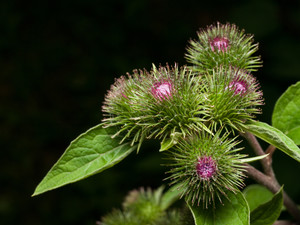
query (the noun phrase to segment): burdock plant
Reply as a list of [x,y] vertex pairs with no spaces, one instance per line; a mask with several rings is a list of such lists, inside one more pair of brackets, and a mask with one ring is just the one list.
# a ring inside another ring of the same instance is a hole
[[[186,66],[158,66],[152,65],[151,71],[143,70],[135,70],[130,74],[118,78],[107,93],[102,107],[103,117],[102,122],[75,139],[37,187],[33,195],[37,195],[64,185],[75,182],[100,172],[118,163],[132,152],[143,148],[144,139],[157,139],[161,145],[160,150],[166,160],[167,171],[166,180],[171,188],[163,194],[161,187],[154,191],[141,189],[130,193],[123,206],[123,210],[116,210],[104,217],[98,224],[105,225],[138,224],[147,225],[188,224],[205,225],[240,224],[271,225],[279,218],[283,203],[295,221],[300,222],[300,214],[296,205],[282,189],[275,177],[272,167],[272,156],[276,147],[300,163],[300,149],[296,146],[300,144],[298,121],[300,120],[299,113],[294,113],[294,106],[300,107],[300,82],[287,90],[277,102],[273,114],[273,126],[256,120],[256,115],[262,112],[260,108],[263,103],[262,93],[258,81],[252,74],[261,64],[260,57],[254,55],[258,49],[258,44],[253,42],[253,36],[247,34],[234,25],[217,23],[199,31],[198,39],[189,42],[186,57],[190,65]],[[184,200],[191,213],[188,214],[186,210],[168,210],[172,203],[180,198]],[[245,152],[241,137],[245,138],[253,149],[256,156],[250,158]],[[244,190],[246,177],[251,177],[262,186],[247,186]],[[248,163],[259,160],[261,162],[263,171],[257,169]],[[256,137],[270,144],[266,151],[262,149]],[[271,197],[267,199],[255,197],[267,192],[272,191]]]

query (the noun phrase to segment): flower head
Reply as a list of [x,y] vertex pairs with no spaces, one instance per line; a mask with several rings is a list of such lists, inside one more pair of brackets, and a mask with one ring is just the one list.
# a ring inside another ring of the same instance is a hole
[[138,190],[134,190],[129,193],[124,200],[122,210],[115,209],[110,213],[101,218],[101,222],[97,222],[97,224],[102,225],[151,225],[181,225],[186,224],[183,213],[179,210],[171,209],[166,210],[164,199],[163,188],[161,187],[155,190],[141,188]]
[[204,95],[199,94],[203,88],[199,76],[194,76],[193,72],[185,67],[179,68],[175,63],[174,67],[167,66],[156,68],[154,65],[150,72],[145,70],[141,71],[134,70],[132,75],[128,74],[127,77],[122,77],[116,80],[115,84],[111,86],[111,88],[105,98],[104,104],[102,109],[104,113],[103,125],[106,127],[117,127],[118,131],[115,135],[123,135],[122,143],[125,139],[131,139],[133,144],[139,141],[139,147],[145,138],[157,138],[162,140],[173,139],[181,135],[185,136],[193,131],[199,131],[203,129],[207,129],[204,124],[204,120],[200,116],[203,110]]
[[126,139],[132,139],[132,146],[135,142],[139,142],[139,148],[144,138],[141,134],[141,131],[144,129],[142,124],[136,123],[136,118],[140,118],[140,122],[144,121],[143,112],[135,109],[134,102],[136,102],[136,98],[139,98],[139,93],[135,90],[139,90],[139,85],[141,81],[145,78],[147,71],[142,71],[134,70],[133,75],[127,74],[127,77],[123,76],[115,80],[115,82],[107,93],[102,107],[103,117],[102,124],[105,128],[109,127],[113,127],[118,128],[117,132],[112,136],[115,137],[121,135],[123,136],[121,142],[121,143]]
[[253,44],[253,35],[245,35],[244,30],[240,30],[233,24],[226,24],[216,23],[218,24],[209,26],[205,29],[201,29],[198,33],[198,40],[191,40],[187,50],[186,59],[193,64],[192,69],[202,72],[213,69],[217,66],[222,65],[225,67],[232,66],[251,71],[257,70],[255,69],[261,66],[261,62],[260,57],[254,56],[253,55],[258,49],[258,44]]
[[216,69],[210,74],[202,77],[205,84],[207,96],[205,116],[204,117],[211,122],[209,122],[213,130],[218,130],[222,126],[227,125],[234,129],[241,131],[245,122],[252,119],[257,114],[261,112],[259,106],[263,105],[262,93],[260,90],[259,84],[255,78],[251,74],[244,70],[230,67],[228,68],[220,67]]
[[[205,100],[204,95],[199,94],[203,88],[200,81],[200,77],[193,74],[191,70],[187,69],[187,67],[178,68],[176,64],[173,68],[168,66],[158,68],[154,67],[150,73],[145,84],[145,88],[144,93],[149,92],[152,96],[143,95],[147,98],[140,102],[145,102],[143,106],[144,111],[151,119],[151,133],[148,137],[154,137],[162,140],[169,139],[173,139],[181,135],[185,136],[193,131],[199,131],[206,128],[204,124],[204,120],[199,116],[203,110],[202,106]],[[139,104],[137,101],[135,104]]]
[[240,149],[235,146],[239,143],[232,139],[228,139],[229,132],[222,135],[220,130],[213,136],[206,132],[202,132],[181,140],[168,154],[171,168],[169,179],[171,180],[171,184],[178,185],[182,193],[182,196],[185,196],[186,200],[193,204],[202,205],[207,208],[209,204],[215,204],[216,197],[221,202],[227,191],[236,192],[239,187],[243,186],[243,170],[244,172],[243,164],[241,159],[246,156],[238,153]]

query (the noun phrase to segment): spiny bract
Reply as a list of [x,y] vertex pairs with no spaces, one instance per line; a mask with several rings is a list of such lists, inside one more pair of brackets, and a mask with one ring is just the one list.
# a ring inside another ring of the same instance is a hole
[[127,77],[118,78],[106,96],[103,108],[104,116],[103,123],[104,127],[118,126],[119,130],[115,135],[123,134],[123,141],[127,138],[132,138],[132,145],[136,142],[142,143],[145,138],[157,138],[163,140],[180,136],[185,136],[193,131],[200,131],[204,129],[208,130],[205,125],[203,119],[205,95],[201,94],[201,90],[204,88],[201,82],[200,76],[196,76],[186,67],[179,68],[175,63],[174,67],[165,66],[157,69],[154,65],[150,73],[145,70],[141,71],[134,70],[132,75],[128,74]]
[[206,208],[211,204],[215,205],[215,198],[222,202],[222,198],[225,196],[227,191],[236,192],[238,188],[243,186],[243,176],[244,167],[242,159],[246,156],[238,153],[241,149],[235,146],[240,142],[236,142],[235,139],[228,139],[229,133],[218,131],[214,136],[211,135],[206,132],[202,132],[186,138],[179,141],[172,151],[168,151],[167,155],[170,163],[166,165],[172,167],[169,172],[170,175],[167,179],[171,180],[172,185],[178,184],[183,196],[185,196],[186,200],[192,204],[201,205]]
[[213,69],[218,66],[231,66],[250,71],[256,70],[256,68],[261,66],[261,61],[259,56],[252,56],[258,49],[258,44],[253,44],[253,36],[244,33],[244,30],[240,30],[233,24],[226,23],[225,25],[218,22],[216,25],[209,26],[205,29],[201,29],[198,33],[198,40],[190,40],[190,44],[187,48],[187,53],[186,55],[187,61],[194,65],[190,66],[196,71],[205,72]]
[[261,110],[257,107],[263,105],[262,93],[259,88],[259,84],[255,78],[251,74],[244,70],[230,67],[226,68],[222,67],[218,67],[204,76],[202,76],[202,83],[204,84],[206,96],[205,107],[206,109],[204,118],[209,121],[208,124],[209,128],[215,131],[221,127],[230,127],[234,130],[243,131],[244,124],[255,117],[255,114],[261,113]]

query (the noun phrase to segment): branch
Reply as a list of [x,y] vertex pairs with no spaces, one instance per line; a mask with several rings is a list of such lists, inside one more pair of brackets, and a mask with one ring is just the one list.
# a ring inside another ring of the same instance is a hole
[[269,156],[267,156],[271,158],[276,149],[276,147],[272,145],[269,145],[269,146],[266,150],[265,152],[268,154],[269,154]]
[[257,155],[263,155],[268,153],[271,154],[267,157],[261,160],[261,163],[263,167],[265,174],[275,179],[275,175],[272,166],[272,155],[275,149],[275,147],[271,147],[271,146],[267,149],[271,150],[268,152],[264,152],[256,137],[251,133],[247,132],[246,132],[242,134],[247,140]]
[[298,224],[291,221],[283,220],[279,220],[277,221],[272,225],[296,225]]

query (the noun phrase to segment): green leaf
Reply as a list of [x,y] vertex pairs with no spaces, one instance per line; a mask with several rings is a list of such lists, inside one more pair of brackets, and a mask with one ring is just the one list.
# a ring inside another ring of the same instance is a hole
[[120,145],[118,140],[111,138],[111,134],[108,129],[101,128],[101,125],[97,125],[86,132],[82,134],[73,141],[71,143],[59,160],[55,164],[37,187],[33,195],[34,196],[70,183],[72,183],[83,179],[100,172],[113,166],[122,160],[137,148],[135,146],[131,147],[129,143],[127,143]]
[[300,162],[300,150],[296,144],[292,140],[279,130],[265,123],[256,121],[253,121],[247,124],[246,123],[245,129],[249,132],[260,138],[270,144],[271,144],[285,153],[299,162]]
[[273,193],[265,187],[261,185],[257,184],[253,184],[248,186],[244,189],[243,193],[249,205],[250,211],[252,211],[260,205],[265,203],[271,200],[273,196]]
[[160,152],[165,151],[169,149],[174,146],[174,144],[173,139],[166,139],[162,141],[161,144],[160,150],[159,150]]
[[177,187],[181,186],[182,185],[180,184],[173,186],[167,191],[163,194],[161,201],[161,206],[162,210],[166,210],[168,208],[176,201],[180,198],[182,191],[182,190]]
[[222,225],[226,224],[243,225],[249,225],[250,220],[249,215],[250,217],[250,212],[249,207],[242,193],[238,192],[235,194],[231,192],[228,192],[228,199],[224,199],[223,204],[217,202],[215,209],[212,205],[207,209],[197,206],[193,206],[187,203],[191,211],[196,225]]
[[160,152],[165,151],[169,149],[175,145],[176,143],[177,145],[178,140],[182,135],[182,134],[178,132],[174,132],[170,134],[171,138],[165,139],[161,142]]
[[272,125],[276,128],[280,130],[293,140],[297,145],[300,145],[300,81],[287,89],[281,96],[277,101],[274,108],[272,118]]
[[253,211],[252,211],[250,215],[250,219],[251,225],[271,225],[276,221],[279,216],[280,215],[283,203],[283,188],[281,188],[274,196],[271,200],[266,203],[261,205]]
[[292,139],[295,143],[296,145],[300,145],[300,127],[296,127],[288,131],[287,136]]

